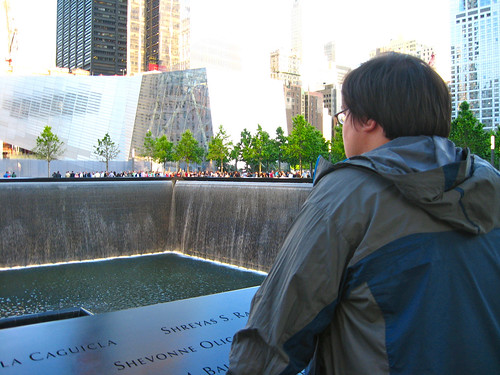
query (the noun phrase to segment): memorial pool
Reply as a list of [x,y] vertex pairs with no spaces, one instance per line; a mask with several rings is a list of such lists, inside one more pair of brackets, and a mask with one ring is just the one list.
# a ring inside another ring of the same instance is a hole
[[264,278],[264,274],[245,270],[183,256],[175,253],[159,254],[86,262],[4,270],[0,271],[0,318],[58,310],[73,307],[82,307],[96,314],[194,297],[260,285]]

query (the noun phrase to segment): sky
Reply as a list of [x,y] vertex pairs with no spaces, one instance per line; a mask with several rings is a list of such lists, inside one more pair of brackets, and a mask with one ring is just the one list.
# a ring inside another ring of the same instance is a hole
[[[396,39],[400,36],[434,47],[436,51],[436,68],[445,79],[449,79],[450,0],[355,0],[305,0],[303,5],[304,55],[306,69],[315,70],[323,56],[323,44],[333,40],[337,47],[336,55],[339,63],[355,67],[369,58],[369,52],[377,47],[388,44],[391,39]],[[287,47],[289,40],[292,0],[261,0],[245,1],[223,0],[191,0],[191,8],[202,9],[203,17],[191,17],[193,30],[201,30],[206,35],[213,35],[239,44],[245,52],[246,64],[258,71],[269,73],[269,53],[274,49]],[[18,31],[16,65],[20,69],[46,69],[54,66],[56,30],[56,0],[10,0],[12,14]],[[5,54],[5,17],[0,22],[0,34],[3,54]]]

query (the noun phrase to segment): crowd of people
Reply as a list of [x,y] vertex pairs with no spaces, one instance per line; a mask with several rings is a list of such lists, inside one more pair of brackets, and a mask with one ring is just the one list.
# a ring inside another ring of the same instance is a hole
[[104,178],[127,177],[137,178],[140,177],[190,177],[213,178],[311,178],[309,171],[298,172],[273,171],[269,172],[233,171],[187,171],[179,170],[174,172],[168,171],[164,172],[158,171],[133,171],[117,172],[111,171],[107,172],[103,171],[91,172],[82,172],[66,171],[63,176],[59,171],[52,173],[52,178]]
[[[179,170],[174,172],[168,171],[164,172],[160,171],[124,171],[120,172],[112,171],[81,172],[67,171],[63,174],[59,171],[52,172],[52,178],[56,179],[63,178],[106,178],[125,177],[129,178],[150,177],[175,177],[220,178],[312,178],[310,171],[296,171],[294,172],[288,171],[254,172],[248,171],[188,171]],[[17,177],[15,171],[6,171],[2,178],[13,178]]]

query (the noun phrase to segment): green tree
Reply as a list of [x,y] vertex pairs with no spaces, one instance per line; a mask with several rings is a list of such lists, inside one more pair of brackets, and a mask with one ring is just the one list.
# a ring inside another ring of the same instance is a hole
[[280,150],[278,141],[276,139],[272,139],[268,134],[268,138],[264,145],[263,154],[263,162],[265,166],[266,171],[268,172],[272,169],[276,169],[276,163],[279,162],[280,154]]
[[277,165],[281,163],[280,156],[280,149],[278,141],[275,139],[269,138],[268,142],[265,144],[263,162],[265,166],[265,169],[268,173],[270,170],[274,170],[280,168],[280,165],[278,168]]
[[267,132],[263,130],[261,125],[259,123],[255,136],[252,136],[252,140],[249,149],[249,153],[250,159],[257,163],[259,172],[260,174],[262,171],[262,163],[270,160],[271,153],[272,153],[270,136]]
[[306,152],[307,132],[306,127],[309,125],[305,119],[303,115],[298,115],[292,119],[293,127],[291,132],[288,137],[288,141],[284,149],[285,155],[289,161],[291,165],[298,165],[301,172],[302,173],[304,157]]
[[331,145],[331,156],[332,160],[331,161],[335,163],[346,159],[345,151],[343,141],[342,133],[343,129],[342,126],[335,126],[334,131],[334,136]]
[[490,135],[483,130],[483,124],[480,123],[469,108],[469,104],[463,101],[460,105],[460,109],[456,119],[451,122],[451,129],[449,139],[453,141],[455,145],[464,148],[469,148],[471,152],[487,160],[490,158]]
[[229,136],[225,131],[222,125],[220,125],[218,133],[211,139],[208,145],[208,151],[207,158],[217,160],[220,168],[221,174],[224,170],[224,164],[230,160],[231,152],[232,142],[229,141]]
[[235,144],[230,152],[230,158],[235,161],[235,170],[239,170],[237,166],[238,162],[242,160],[242,154],[241,143],[239,142]]
[[177,160],[184,160],[187,164],[187,172],[189,172],[189,166],[191,162],[200,162],[203,155],[205,151],[201,146],[200,148],[198,141],[194,137],[191,131],[188,129],[183,133],[179,142],[174,146],[174,150]]
[[111,139],[108,132],[102,139],[98,139],[98,145],[93,147],[93,153],[102,161],[106,162],[106,173],[108,170],[109,161],[114,159],[118,156],[119,152],[119,148]]
[[278,171],[281,171],[281,164],[284,160],[284,148],[286,144],[287,140],[282,127],[278,127],[276,130],[276,137],[274,141],[274,143],[276,159],[278,162]]
[[298,115],[292,119],[293,126],[292,131],[287,138],[288,141],[284,148],[284,153],[288,160],[291,165],[298,165],[302,173],[302,163],[304,154],[306,138],[306,127],[307,123],[303,115]]
[[152,136],[152,131],[148,130],[145,136],[142,150],[140,152],[140,156],[147,158],[150,162],[151,167],[150,168],[151,172],[153,168],[152,164],[155,157],[155,140]]
[[155,140],[154,145],[154,159],[158,162],[163,164],[164,168],[166,168],[166,163],[170,161],[174,161],[175,159],[174,148],[174,144],[167,139],[166,135],[163,135]]
[[246,128],[241,132],[241,136],[239,144],[239,148],[241,153],[241,157],[243,161],[244,161],[246,165],[246,170],[250,166],[255,167],[255,161],[253,158],[253,154],[252,145],[253,139],[251,134]]
[[307,125],[306,128],[306,139],[304,157],[304,161],[309,163],[309,169],[312,174],[315,163],[319,156],[328,157],[329,149],[328,145],[328,141],[324,138],[321,132],[311,125]]
[[43,159],[47,161],[48,171],[48,177],[50,177],[50,161],[55,160],[64,153],[63,147],[64,143],[60,141],[57,135],[52,132],[51,127],[47,125],[43,130],[36,140],[36,145],[33,150],[33,151],[39,159]]
[[288,141],[284,148],[285,154],[292,165],[293,164],[298,165],[301,173],[302,174],[304,163],[309,163],[311,172],[312,172],[313,166],[319,155],[328,155],[328,143],[319,131],[308,123],[305,119],[303,115],[298,115],[292,119],[293,125],[292,133],[288,137]]

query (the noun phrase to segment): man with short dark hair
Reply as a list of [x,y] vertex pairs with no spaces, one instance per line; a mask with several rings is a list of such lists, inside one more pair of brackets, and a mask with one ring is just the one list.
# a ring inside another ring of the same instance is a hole
[[304,369],[311,374],[500,374],[500,174],[486,162],[465,149],[456,148],[447,138],[450,130],[451,111],[450,98],[446,85],[436,72],[421,60],[407,55],[391,53],[370,60],[348,74],[342,86],[343,110],[335,116],[343,126],[344,146],[348,159],[334,165],[319,159],[312,191],[286,237],[272,269],[253,299],[248,324],[234,336],[230,357],[230,374],[296,374]]

